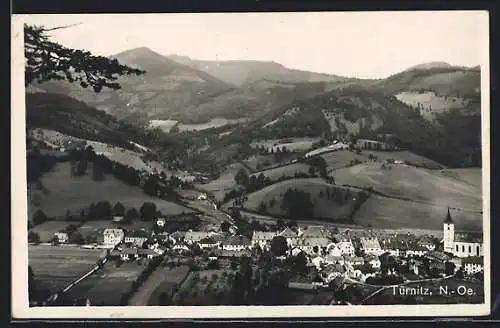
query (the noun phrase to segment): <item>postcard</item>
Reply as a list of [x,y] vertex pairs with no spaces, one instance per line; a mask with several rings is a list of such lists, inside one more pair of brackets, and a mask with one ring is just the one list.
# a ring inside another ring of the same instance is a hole
[[12,287],[13,317],[36,319],[135,318],[148,319],[265,318],[455,316],[481,316],[490,312],[489,20],[487,11],[390,11],[384,12],[345,12],[13,15],[12,20]]

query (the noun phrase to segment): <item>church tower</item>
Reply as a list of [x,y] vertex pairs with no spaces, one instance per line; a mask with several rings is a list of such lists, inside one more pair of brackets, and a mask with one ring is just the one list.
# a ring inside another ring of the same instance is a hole
[[447,252],[453,253],[454,243],[454,224],[451,217],[449,206],[448,208],[447,215],[443,223],[443,241],[444,251]]

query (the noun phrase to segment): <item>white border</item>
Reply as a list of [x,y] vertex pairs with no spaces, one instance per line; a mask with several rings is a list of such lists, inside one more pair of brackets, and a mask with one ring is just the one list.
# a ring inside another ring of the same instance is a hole
[[11,123],[12,133],[11,145],[12,181],[11,185],[12,195],[12,216],[11,220],[12,250],[12,315],[14,319],[95,319],[99,318],[110,319],[128,319],[199,318],[250,318],[309,317],[409,317],[430,316],[434,317],[453,316],[480,316],[489,314],[491,301],[490,286],[490,155],[489,76],[489,15],[487,11],[467,11],[469,13],[483,16],[480,36],[483,40],[481,67],[482,148],[483,227],[485,276],[484,285],[485,304],[423,305],[372,305],[350,306],[171,306],[165,307],[153,306],[135,307],[131,306],[113,307],[40,307],[32,308],[28,307],[27,268],[28,263],[27,248],[27,232],[26,223],[27,211],[26,182],[25,105],[23,31],[23,15],[12,15],[12,47],[11,51],[12,65],[11,69],[12,77],[11,93],[12,101],[12,119]]

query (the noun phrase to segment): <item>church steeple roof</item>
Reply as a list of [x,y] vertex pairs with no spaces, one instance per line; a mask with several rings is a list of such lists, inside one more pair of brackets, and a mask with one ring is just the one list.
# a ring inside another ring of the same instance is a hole
[[453,221],[450,214],[450,209],[448,206],[447,214],[446,219],[445,217],[444,223],[453,223]]

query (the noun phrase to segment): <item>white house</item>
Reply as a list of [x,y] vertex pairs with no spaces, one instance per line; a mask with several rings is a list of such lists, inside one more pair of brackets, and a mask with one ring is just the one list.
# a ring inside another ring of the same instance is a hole
[[379,269],[381,265],[381,263],[380,259],[376,256],[368,256],[366,259],[368,263],[369,263],[371,267],[375,269]]
[[104,240],[103,241],[104,245],[109,246],[113,246],[113,247],[120,243],[121,243],[124,238],[124,231],[121,229],[105,229],[103,233]]
[[417,247],[410,247],[406,252],[406,256],[422,256],[426,254],[429,250],[427,247],[419,245],[415,246]]
[[261,249],[266,250],[270,248],[270,245],[272,240],[277,234],[276,232],[258,231],[254,231],[252,237],[251,242],[253,247],[257,245],[259,245]]
[[142,247],[143,244],[148,240],[150,236],[149,235],[146,231],[142,230],[138,230],[134,231],[126,232],[124,236],[124,242],[127,243],[131,243],[138,247]]
[[302,238],[302,237],[295,242],[296,246],[301,249],[308,254],[312,254],[323,255],[327,252],[327,247],[331,244],[331,240],[323,237],[318,237]]
[[292,247],[297,245],[299,238],[298,234],[288,227],[284,229],[284,230],[277,234],[280,236],[281,236],[285,238],[289,247]]
[[355,252],[355,249],[352,242],[350,238],[344,238],[346,239],[342,239],[336,244],[341,251],[342,255],[354,256]]
[[448,208],[447,215],[443,224],[443,246],[445,252],[451,253],[455,256],[460,257],[479,256],[483,256],[483,245],[482,234],[464,233],[456,233],[454,224],[450,214],[450,209]]
[[380,243],[376,237],[361,237],[360,239],[361,247],[365,254],[370,254],[378,256],[385,252],[381,249]]
[[59,243],[67,243],[69,238],[67,233],[65,232],[56,232],[54,235],[57,239]]
[[464,270],[468,275],[472,275],[479,272],[483,271],[484,269],[483,257],[481,256],[472,256],[463,259],[463,264]]
[[218,246],[219,244],[212,236],[204,238],[198,242],[198,244],[202,249],[209,248],[213,248]]
[[206,200],[208,199],[207,194],[203,193],[199,195],[197,199],[200,200]]
[[156,221],[156,225],[159,227],[164,227],[166,222],[166,219],[164,218],[158,218]]

